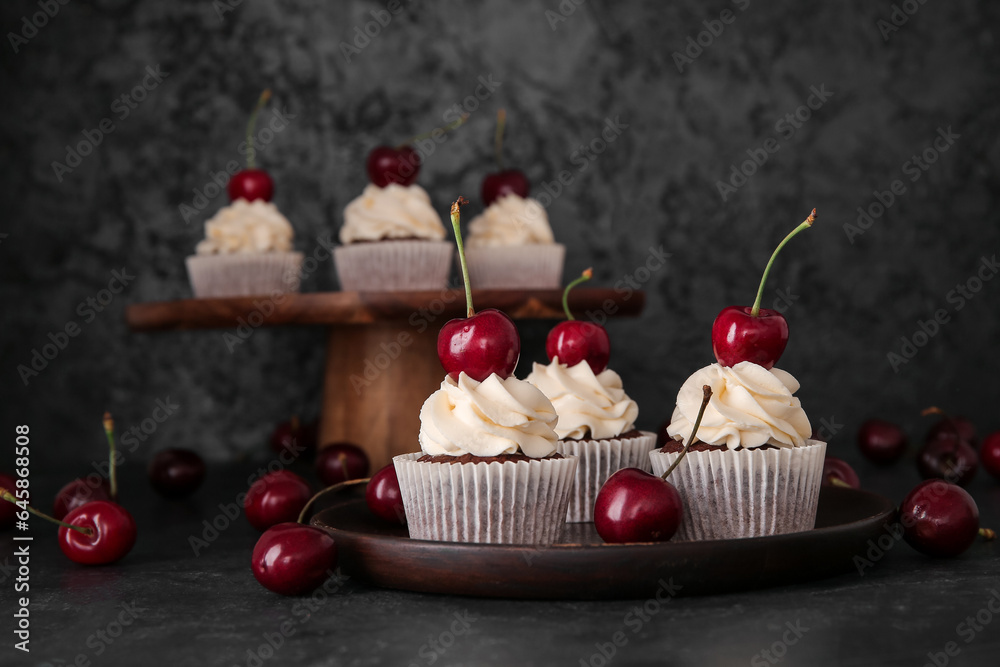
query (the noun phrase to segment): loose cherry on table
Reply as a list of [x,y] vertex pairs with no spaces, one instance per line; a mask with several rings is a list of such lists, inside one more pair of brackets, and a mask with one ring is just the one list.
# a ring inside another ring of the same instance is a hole
[[247,518],[254,527],[262,531],[279,523],[295,521],[312,496],[308,483],[301,476],[286,470],[282,470],[266,475],[255,481],[251,486],[244,501],[244,508]]
[[769,369],[773,367],[783,353],[788,341],[788,326],[783,314],[775,310],[760,307],[766,280],[776,257],[783,247],[800,232],[811,227],[817,216],[814,208],[809,216],[780,242],[766,264],[753,307],[731,306],[722,309],[713,324],[712,331],[713,351],[719,363],[724,366],[733,366],[743,361],[749,361]]
[[694,440],[712,393],[711,388],[705,384],[703,402],[686,445],[672,465],[660,477],[636,468],[623,468],[612,474],[601,488],[595,500],[594,521],[597,532],[606,543],[667,541],[671,539],[679,527],[683,517],[683,504],[679,492],[666,480],[686,454]]
[[367,455],[359,446],[344,442],[327,445],[322,448],[316,458],[315,467],[318,477],[325,486],[329,486],[353,479],[361,479],[368,475],[370,468],[370,463]]
[[527,178],[519,169],[505,169],[502,150],[506,115],[504,108],[497,111],[497,120],[494,147],[495,155],[498,171],[486,175],[481,185],[481,197],[484,205],[488,206],[498,199],[509,194],[514,194],[523,198],[529,197],[530,189],[530,184]]
[[316,423],[303,424],[297,416],[292,416],[289,420],[279,423],[272,433],[269,440],[271,449],[276,453],[287,453],[295,459],[304,452],[313,451],[316,447]]
[[[932,428],[924,445],[918,452],[917,465],[918,470],[924,479],[940,478],[965,487],[973,478],[978,468],[978,457],[972,444],[964,439],[963,432],[958,425],[960,420],[951,418],[940,408],[932,406],[922,411],[922,415],[938,414],[944,417],[941,423],[945,424],[945,428]],[[975,437],[974,428],[970,434]]]
[[954,557],[966,551],[978,535],[990,540],[996,537],[991,529],[980,529],[978,508],[972,497],[962,488],[941,480],[933,479],[921,483],[908,494],[900,506],[900,520],[904,529],[904,538],[913,548],[927,555],[939,557]]
[[63,519],[71,511],[89,502],[99,500],[112,501],[110,486],[107,480],[94,473],[86,477],[73,480],[62,487],[55,497],[52,514],[57,519]]
[[835,457],[826,457],[824,461],[824,466],[822,476],[822,485],[829,486],[837,486],[848,487],[856,489],[860,489],[860,481],[858,476],[854,470],[847,462]]
[[250,560],[250,567],[254,576],[264,588],[282,595],[301,595],[312,591],[329,578],[337,564],[337,546],[330,535],[318,528],[297,523],[285,522],[268,528],[257,542]]
[[235,174],[230,180],[227,186],[227,190],[230,200],[244,199],[248,201],[253,201],[259,199],[269,203],[273,196],[274,186],[272,178],[263,170],[255,168],[255,154],[253,133],[258,115],[260,111],[270,98],[271,90],[264,90],[261,95],[248,121],[247,130],[247,168]]
[[578,278],[567,285],[563,294],[562,304],[568,320],[556,325],[549,333],[546,340],[546,352],[550,362],[558,357],[559,362],[571,367],[583,361],[587,361],[593,372],[598,374],[607,368],[610,355],[610,341],[606,330],[601,326],[593,322],[577,320],[573,317],[568,305],[568,296],[573,287],[592,278],[592,269],[588,268]]
[[460,197],[451,207],[451,218],[462,268],[467,304],[467,317],[452,319],[443,326],[437,339],[437,352],[442,365],[450,377],[457,380],[460,373],[464,372],[472,379],[482,382],[493,373],[504,379],[511,376],[516,366],[520,352],[520,339],[516,327],[510,317],[498,310],[489,308],[476,313],[473,307],[470,281],[460,228],[460,205],[469,203]]
[[880,465],[888,465],[899,459],[906,451],[908,444],[906,436],[902,429],[895,424],[881,419],[869,419],[862,424],[857,435],[857,443],[863,455],[869,460]]
[[945,417],[930,427],[925,437],[925,441],[935,439],[944,433],[951,435],[956,434],[963,440],[975,448],[978,442],[978,434],[974,425],[965,417],[958,416],[953,418]]
[[1000,430],[986,436],[982,443],[980,451],[980,458],[984,469],[994,477],[1000,480]]
[[375,473],[367,485],[365,497],[367,505],[372,512],[384,520],[400,524],[405,523],[405,512],[398,480],[394,465],[390,463]]
[[202,483],[206,470],[205,463],[201,456],[192,450],[179,448],[171,448],[159,451],[150,462],[147,471],[148,477],[153,488],[164,497],[174,499],[186,497],[194,493]]
[[[17,508],[14,504],[0,501],[0,530],[5,530],[11,528],[15,525]],[[0,473],[0,488],[5,488],[12,492],[16,492],[16,482],[15,478],[4,473]]]

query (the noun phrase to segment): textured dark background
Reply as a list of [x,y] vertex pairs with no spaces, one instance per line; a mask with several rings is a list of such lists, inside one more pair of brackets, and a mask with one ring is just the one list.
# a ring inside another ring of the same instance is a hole
[[[0,406],[4,433],[20,422],[35,428],[35,451],[53,459],[93,458],[101,452],[100,413],[110,407],[124,428],[140,423],[166,397],[181,406],[132,457],[169,444],[197,447],[213,458],[263,455],[270,426],[295,411],[313,416],[318,411],[324,338],[321,328],[260,330],[230,355],[219,331],[132,335],[123,324],[125,304],[190,296],[183,260],[201,236],[201,222],[226,202],[220,193],[187,223],[180,212],[237,153],[248,109],[265,86],[274,89],[273,107],[295,115],[260,156],[277,183],[276,203],[296,227],[298,248],[311,253],[319,236],[339,228],[342,208],[365,187],[364,158],[373,145],[400,141],[441,124],[446,112],[475,93],[481,77],[501,83],[463,126],[426,158],[420,180],[441,212],[458,193],[477,200],[480,180],[492,167],[492,130],[496,108],[509,110],[508,160],[527,172],[539,193],[565,169],[574,180],[548,208],[555,234],[568,247],[567,276],[593,264],[598,285],[612,285],[644,262],[652,245],[673,255],[645,286],[648,307],[642,318],[612,323],[613,363],[641,408],[640,425],[653,428],[671,410],[677,387],[693,370],[711,361],[710,325],[722,306],[751,303],[761,269],[776,242],[815,206],[821,221],[789,246],[771,275],[765,307],[783,290],[797,297],[787,310],[792,339],[780,365],[801,379],[803,403],[814,421],[840,425],[831,450],[854,459],[853,432],[864,417],[877,414],[902,421],[914,436],[924,431],[919,409],[933,403],[973,417],[983,430],[996,430],[1000,280],[990,281],[958,312],[947,294],[1000,249],[997,192],[1000,145],[998,5],[984,1],[926,2],[886,39],[878,24],[893,12],[891,2],[585,2],[553,25],[556,1],[411,2],[348,62],[342,49],[386,2],[72,0],[14,52],[11,38],[39,8],[36,2],[4,2],[2,58],[2,301]],[[715,184],[772,136],[781,146],[744,186],[723,201]],[[897,178],[907,191],[853,244],[842,227]],[[82,331],[26,387],[16,370],[71,320]],[[941,307],[951,320],[896,373],[886,357]],[[115,129],[60,182],[51,165],[109,117]],[[961,137],[913,183],[903,165],[948,126]],[[124,266],[136,279],[89,323],[78,308]],[[673,57],[728,7],[736,18],[680,73]],[[629,127],[582,171],[574,153],[617,117]],[[777,122],[806,102],[814,85],[833,94],[793,135]],[[116,100],[142,81],[149,65],[169,74],[126,117]],[[543,326],[529,326],[519,375],[542,356]],[[306,292],[336,287],[329,262],[304,281]]]

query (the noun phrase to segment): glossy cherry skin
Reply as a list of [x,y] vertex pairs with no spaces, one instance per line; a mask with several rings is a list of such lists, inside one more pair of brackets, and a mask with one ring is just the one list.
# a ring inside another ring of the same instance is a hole
[[558,356],[559,362],[571,367],[586,360],[594,373],[598,374],[607,368],[610,355],[610,341],[606,330],[595,323],[577,320],[560,322],[549,333],[546,340],[546,352],[550,362]]
[[863,455],[869,460],[880,465],[888,465],[899,459],[906,451],[908,443],[905,433],[900,427],[890,422],[878,419],[870,419],[863,423],[858,432],[857,437],[858,445]]
[[947,436],[953,435],[957,432],[958,436],[972,446],[975,447],[978,442],[978,434],[973,424],[966,417],[955,417],[950,419],[946,418],[942,419],[931,426],[925,437],[925,441],[935,439],[943,434]]
[[112,563],[127,555],[135,544],[137,531],[134,519],[126,509],[114,502],[95,500],[76,508],[67,514],[62,520],[75,526],[92,529],[93,534],[88,536],[78,531],[63,527],[59,527],[58,536],[60,548],[69,559],[77,563],[88,565],[99,565]]
[[206,470],[205,463],[201,456],[192,450],[179,448],[173,448],[160,451],[153,457],[147,469],[148,478],[154,489],[161,495],[167,498],[175,499],[189,496],[197,490],[203,481]]
[[394,465],[390,463],[375,473],[367,485],[365,497],[369,509],[375,514],[384,520],[399,524],[405,524],[405,512],[397,476]]
[[941,480],[928,480],[915,487],[906,497],[900,507],[900,521],[904,528],[904,538],[913,548],[927,555],[939,557],[953,557],[965,552],[975,539],[979,529],[979,510],[973,498],[962,488]]
[[356,445],[349,443],[335,443],[323,447],[317,456],[315,464],[315,468],[319,478],[326,487],[353,479],[360,479],[368,476],[370,464],[367,454]]
[[[12,503],[4,500],[0,500],[0,530],[5,530],[14,526],[15,524],[18,507]],[[17,491],[15,478],[4,473],[0,473],[0,488],[3,488],[16,497]]]
[[521,171],[514,169],[510,169],[488,174],[483,180],[481,188],[481,197],[484,205],[488,206],[498,199],[509,194],[515,194],[522,198],[527,198],[530,191],[530,184],[527,178]]
[[471,317],[452,319],[443,326],[438,336],[437,351],[442,365],[450,377],[456,380],[463,371],[472,379],[481,382],[494,373],[504,380],[512,375],[520,355],[520,341],[516,326],[508,315],[498,310],[490,308],[480,311]]
[[86,477],[73,480],[65,485],[57,494],[54,501],[52,513],[54,518],[62,520],[71,511],[89,502],[97,500],[112,501],[109,480],[100,477],[96,474],[92,474]]
[[920,450],[917,457],[917,465],[918,471],[924,479],[939,478],[964,487],[972,480],[978,467],[978,459],[975,449],[964,440],[960,440],[953,434],[946,436],[943,432],[935,439],[927,442]]
[[724,366],[733,366],[743,361],[749,361],[768,369],[772,368],[781,356],[787,344],[789,335],[787,322],[782,314],[775,310],[761,308],[757,317],[751,317],[752,307],[730,306],[721,311],[713,323],[712,332],[713,351],[719,363]]
[[227,191],[231,202],[241,198],[250,201],[259,199],[269,203],[272,199],[274,188],[273,180],[263,169],[244,169],[234,175],[227,185]]
[[826,457],[824,461],[822,484],[826,486],[837,486],[831,479],[836,479],[850,487],[856,489],[860,489],[860,481],[858,476],[851,466],[846,462],[838,458],[832,457]]
[[370,152],[367,159],[366,168],[370,182],[375,185],[383,188],[392,183],[408,186],[416,181],[421,165],[420,155],[408,144],[397,148],[385,146],[378,146]]
[[606,543],[615,543],[669,541],[677,530],[682,519],[682,502],[679,494],[673,485],[657,476],[635,468],[623,468],[614,473],[601,488],[595,501],[594,520],[597,532]]
[[995,478],[1000,479],[1000,430],[987,436],[983,441],[980,451],[980,459],[984,468]]
[[314,450],[316,446],[317,426],[315,422],[304,424],[296,418],[292,418],[277,425],[272,433],[269,441],[272,450],[279,454],[286,452],[296,458],[305,452]]
[[337,547],[332,537],[319,528],[291,522],[274,525],[261,535],[252,552],[251,569],[258,582],[271,591],[284,595],[299,595],[313,591],[329,578],[337,564]]
[[289,471],[283,470],[265,476],[255,481],[251,486],[244,501],[244,510],[249,521],[257,529],[263,531],[270,527],[283,522],[295,521],[312,496],[311,490],[307,482],[301,477]]

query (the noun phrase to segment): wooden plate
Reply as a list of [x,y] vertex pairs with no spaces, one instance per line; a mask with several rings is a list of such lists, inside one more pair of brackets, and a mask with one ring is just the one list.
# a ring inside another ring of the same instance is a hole
[[665,594],[700,595],[768,587],[823,578],[854,570],[854,556],[863,556],[871,539],[877,540],[897,511],[890,500],[871,493],[845,488],[823,487],[814,531],[758,538],[678,543],[603,544],[592,524],[567,524],[560,543],[551,547],[486,545],[410,540],[404,527],[392,525],[370,513],[364,500],[365,480],[337,486],[315,499],[310,511],[311,523],[330,532],[337,542],[341,566],[346,574],[382,587],[411,591],[487,597],[546,599],[614,599],[647,598]]

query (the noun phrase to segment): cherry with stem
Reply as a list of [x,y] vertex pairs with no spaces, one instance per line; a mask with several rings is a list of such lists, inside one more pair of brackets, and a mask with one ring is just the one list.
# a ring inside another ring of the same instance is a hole
[[241,198],[250,201],[259,199],[269,203],[273,195],[274,183],[265,170],[255,168],[255,160],[256,150],[253,136],[258,116],[271,97],[271,89],[266,89],[261,94],[249,118],[246,129],[247,161],[247,168],[235,174],[226,188],[231,202]]
[[935,405],[921,411],[922,416],[935,415],[943,416],[951,428],[950,436],[944,436],[949,431],[942,431],[933,439],[927,441],[918,453],[917,464],[919,472],[925,479],[940,478],[960,486],[966,486],[974,477],[978,467],[978,458],[974,449],[963,437],[961,433],[947,413]]
[[506,121],[506,114],[505,109],[499,109],[497,113],[497,120],[494,141],[494,153],[498,171],[487,175],[482,182],[481,195],[484,205],[488,206],[498,199],[510,194],[514,194],[522,198],[526,198],[530,191],[530,185],[526,176],[518,169],[504,169],[503,150],[503,140]]
[[369,153],[366,163],[366,169],[370,182],[377,187],[384,188],[393,183],[406,187],[416,182],[422,162],[420,154],[410,145],[428,138],[440,136],[461,126],[468,119],[469,114],[465,113],[458,119],[448,124],[417,135],[395,147],[384,145],[377,146]]
[[559,362],[571,367],[583,361],[587,361],[594,374],[598,374],[607,368],[610,355],[610,341],[606,330],[601,326],[593,322],[576,320],[569,307],[568,300],[570,291],[576,286],[591,279],[593,274],[592,268],[588,268],[577,278],[568,284],[563,292],[562,303],[567,320],[556,325],[549,333],[546,340],[546,352],[550,362],[558,358]]

